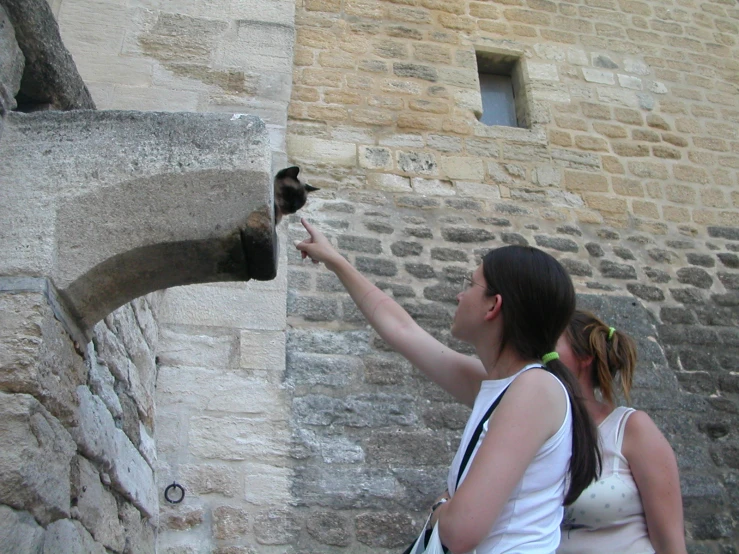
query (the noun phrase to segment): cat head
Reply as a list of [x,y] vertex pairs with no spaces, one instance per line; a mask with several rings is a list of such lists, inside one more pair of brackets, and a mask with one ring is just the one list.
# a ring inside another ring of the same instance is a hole
[[307,193],[315,191],[319,189],[300,180],[299,175],[300,169],[297,165],[280,170],[275,176],[274,183],[275,209],[278,220],[284,215],[294,213],[304,206],[307,200]]

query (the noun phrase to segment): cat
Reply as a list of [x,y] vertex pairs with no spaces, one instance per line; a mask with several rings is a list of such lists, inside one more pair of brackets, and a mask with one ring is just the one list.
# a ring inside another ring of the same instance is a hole
[[301,181],[298,177],[301,168],[295,166],[279,170],[274,179],[274,198],[275,224],[278,224],[284,215],[295,213],[306,204],[308,193],[319,190],[320,189]]

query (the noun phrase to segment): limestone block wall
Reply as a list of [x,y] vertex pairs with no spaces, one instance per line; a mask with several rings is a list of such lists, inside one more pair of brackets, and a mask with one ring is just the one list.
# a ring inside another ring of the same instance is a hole
[[294,35],[294,2],[290,0],[229,0],[218,2],[195,0],[173,3],[166,0],[55,0],[49,3],[55,11],[65,44],[70,51],[99,108],[124,110],[247,113],[260,116],[270,128],[276,168],[284,167],[284,141],[287,104],[290,98],[292,58]]
[[[338,247],[442,340],[461,348],[447,334],[460,274],[473,268],[479,255],[492,246],[515,243],[540,246],[562,260],[573,276],[582,301],[640,339],[641,365],[633,405],[648,411],[669,438],[679,458],[690,552],[733,552],[737,543],[737,353],[737,293],[739,126],[739,102],[736,59],[739,13],[733,1],[572,1],[509,0],[493,2],[416,0],[391,1],[307,0],[298,3],[294,82],[288,129],[288,155],[322,191],[309,207],[309,216],[334,238]],[[466,412],[430,386],[368,330],[335,279],[291,254],[288,294],[287,378],[293,389],[292,420],[296,434],[295,499],[305,526],[298,543],[304,551],[394,551],[411,537],[425,506],[439,491]],[[530,122],[526,129],[481,125],[476,52],[502,52],[519,59]],[[304,237],[299,226],[292,221],[290,241]]]
[[[162,509],[158,530],[158,552],[248,552],[251,545],[279,550],[292,537],[284,511],[290,500],[290,467],[287,399],[282,387],[285,358],[286,244],[282,244],[279,274],[272,282],[184,287],[164,291],[158,333],[154,434],[157,449],[156,488]],[[264,119],[269,132],[274,171],[286,166],[285,140],[288,103],[291,89],[295,7],[292,1],[229,0],[224,2],[206,2],[53,0],[50,4],[58,19],[61,33],[99,109],[119,109],[248,113]],[[169,505],[162,496],[163,489],[175,480],[186,488],[186,498],[180,505]]]

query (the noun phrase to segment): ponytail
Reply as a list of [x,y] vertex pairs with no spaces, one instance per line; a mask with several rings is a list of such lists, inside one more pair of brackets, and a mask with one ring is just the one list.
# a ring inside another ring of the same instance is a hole
[[576,302],[575,290],[569,275],[562,265],[550,255],[534,247],[507,246],[490,251],[484,256],[482,267],[488,295],[500,294],[503,299],[502,307],[503,325],[499,347],[501,352],[508,344],[524,359],[543,359],[545,369],[559,379],[565,387],[571,403],[573,426],[572,453],[569,469],[569,483],[565,498],[565,504],[572,504],[586,487],[600,474],[601,466],[597,429],[587,410],[577,381],[552,350],[566,328],[575,310]]
[[598,433],[597,428],[588,412],[577,380],[564,364],[558,359],[552,359],[544,364],[544,368],[562,382],[568,394],[572,410],[573,431],[572,440],[572,454],[569,469],[569,486],[565,496],[564,505],[571,505],[591,483],[599,477],[602,467],[601,451],[598,447]]
[[609,404],[615,404],[616,387],[620,388],[629,404],[630,402],[630,392],[637,360],[636,346],[632,338],[626,334],[608,326],[594,314],[577,309],[566,331],[573,353],[579,358],[593,357],[591,368],[594,387],[600,391],[604,401]]

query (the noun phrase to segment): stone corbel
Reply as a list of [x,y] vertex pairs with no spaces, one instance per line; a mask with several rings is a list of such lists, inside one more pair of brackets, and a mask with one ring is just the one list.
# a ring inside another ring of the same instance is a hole
[[0,178],[3,200],[0,205],[0,275],[18,277],[48,277],[85,337],[95,323],[126,302],[153,291],[174,286],[209,282],[275,278],[277,261],[269,137],[262,119],[245,115],[161,113],[76,110],[68,112],[47,111],[30,114],[10,113],[0,145]]

